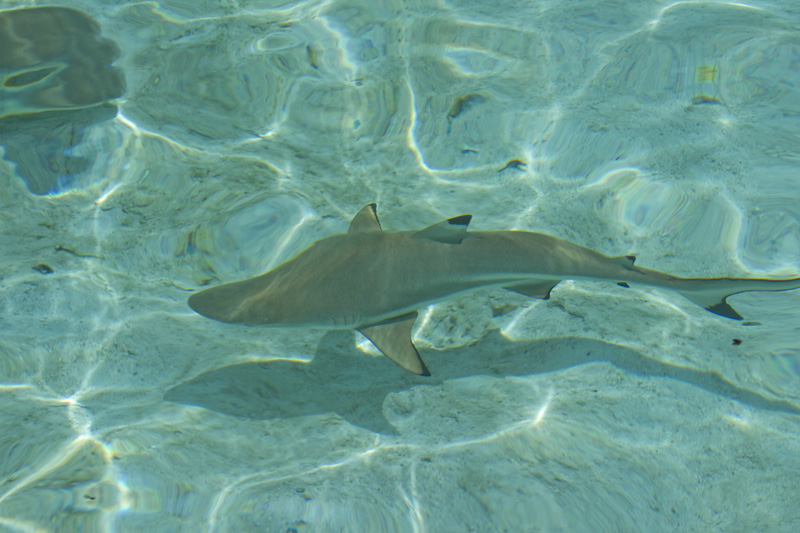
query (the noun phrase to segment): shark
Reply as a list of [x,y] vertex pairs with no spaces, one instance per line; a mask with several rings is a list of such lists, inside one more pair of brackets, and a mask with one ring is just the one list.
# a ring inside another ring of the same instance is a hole
[[726,300],[731,295],[749,291],[783,291],[800,288],[800,277],[781,279],[742,278],[684,278],[637,266],[633,254],[613,257],[547,234],[519,230],[468,231],[472,216],[467,214],[446,219],[420,230],[406,231],[383,231],[378,218],[376,203],[369,203],[353,217],[347,233],[335,234],[318,240],[292,258],[259,276],[223,284],[194,293],[188,299],[188,306],[202,316],[222,322],[279,327],[295,327],[357,330],[369,339],[379,351],[407,371],[424,376],[431,375],[412,341],[412,329],[420,309],[454,295],[487,287],[499,287],[534,298],[549,299],[553,288],[563,280],[605,280],[629,288],[631,283],[655,286],[675,291],[712,313],[735,321],[744,319]]

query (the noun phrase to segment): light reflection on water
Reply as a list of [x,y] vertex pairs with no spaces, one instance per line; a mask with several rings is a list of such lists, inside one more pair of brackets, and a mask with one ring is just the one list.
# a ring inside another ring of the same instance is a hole
[[[367,202],[378,201],[386,230],[419,228],[449,216],[472,212],[475,229],[524,229],[548,232],[614,255],[636,252],[640,264],[684,275],[796,276],[800,262],[800,191],[796,182],[798,124],[797,17],[786,4],[482,2],[443,3],[259,2],[239,11],[217,2],[164,2],[84,6],[85,12],[48,8],[0,11],[0,181],[0,403],[0,525],[18,530],[138,530],[148,527],[224,530],[333,530],[357,522],[364,530],[681,529],[757,528],[763,515],[772,523],[795,524],[798,384],[797,293],[737,296],[736,306],[758,327],[725,322],[666,292],[582,283],[561,283],[548,302],[488,291],[422,309],[414,336],[435,373],[432,379],[406,377],[388,361],[359,352],[353,334],[261,329],[210,323],[191,313],[184,302],[191,290],[262,273],[325,235],[345,231],[350,217]],[[762,507],[751,495],[769,493],[772,507]],[[43,50],[55,41],[60,55]]]

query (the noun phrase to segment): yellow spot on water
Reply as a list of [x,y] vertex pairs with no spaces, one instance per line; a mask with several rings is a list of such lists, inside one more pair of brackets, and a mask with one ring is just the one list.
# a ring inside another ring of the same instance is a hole
[[719,76],[719,71],[718,67],[710,65],[701,65],[696,68],[696,81],[701,82],[713,82],[718,80]]

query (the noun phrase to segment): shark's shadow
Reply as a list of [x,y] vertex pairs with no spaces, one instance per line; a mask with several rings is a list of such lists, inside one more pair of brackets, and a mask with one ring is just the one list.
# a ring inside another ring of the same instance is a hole
[[381,412],[384,399],[390,393],[405,390],[417,385],[436,385],[448,380],[475,375],[520,376],[551,372],[590,362],[606,361],[619,368],[638,375],[672,378],[759,409],[800,415],[800,408],[786,401],[772,400],[728,382],[715,372],[703,372],[660,362],[628,348],[597,340],[573,337],[532,341],[511,342],[494,330],[475,344],[446,351],[422,351],[433,376],[425,377],[410,374],[383,357],[369,357],[354,349],[352,332],[331,331],[324,336],[312,361],[308,363],[283,360],[260,363],[242,363],[204,373],[167,391],[163,399],[173,402],[199,406],[218,412],[253,419],[287,418],[334,412],[355,425],[380,433],[397,433]]

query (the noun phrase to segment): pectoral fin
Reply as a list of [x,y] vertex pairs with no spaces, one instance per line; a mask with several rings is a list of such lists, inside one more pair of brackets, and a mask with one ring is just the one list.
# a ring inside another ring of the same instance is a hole
[[417,315],[416,311],[393,322],[362,328],[358,330],[363,334],[386,356],[403,368],[415,374],[429,377],[430,373],[418,353],[411,339],[411,331]]

